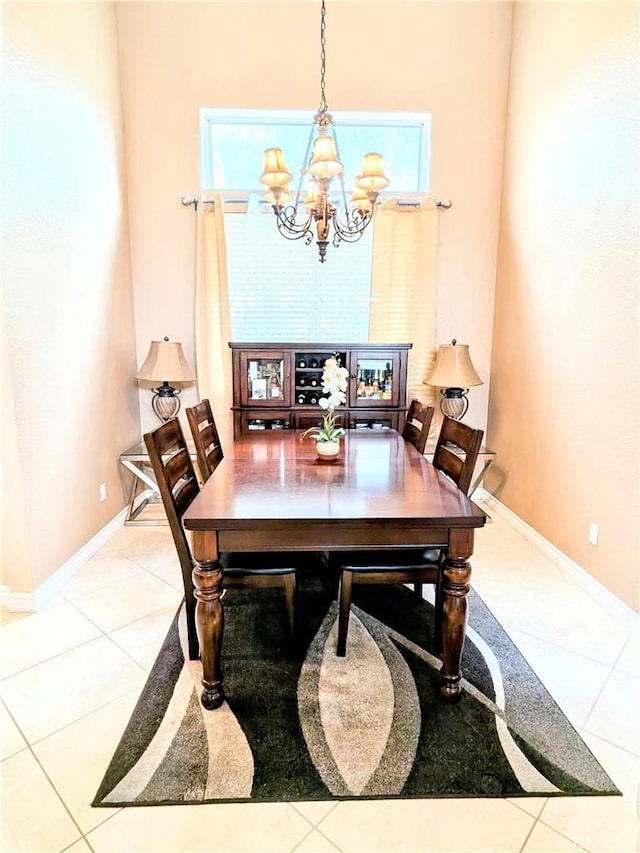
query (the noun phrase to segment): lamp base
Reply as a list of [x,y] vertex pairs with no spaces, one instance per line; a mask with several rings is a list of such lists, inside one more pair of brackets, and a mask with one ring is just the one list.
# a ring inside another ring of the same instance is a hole
[[176,389],[167,382],[155,389],[151,404],[154,412],[161,421],[165,422],[178,415],[181,406],[181,402],[178,395],[181,393],[181,389]]
[[441,396],[440,407],[443,414],[455,420],[461,420],[467,412],[469,403],[467,397],[468,389],[456,388],[441,389]]

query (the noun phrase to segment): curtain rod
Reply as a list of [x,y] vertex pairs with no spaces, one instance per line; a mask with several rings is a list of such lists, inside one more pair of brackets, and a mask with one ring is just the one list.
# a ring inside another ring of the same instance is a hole
[[[196,211],[199,203],[214,203],[213,199],[208,199],[200,200],[195,197],[187,196],[183,196],[181,200],[182,205],[187,206],[194,206]],[[421,199],[396,199],[396,207],[410,206],[413,207],[421,207]],[[442,209],[447,210],[452,207],[452,201],[447,199],[434,202],[436,207]],[[248,198],[241,198],[235,199],[225,199],[225,204],[247,204]],[[261,200],[260,203],[268,203]]]

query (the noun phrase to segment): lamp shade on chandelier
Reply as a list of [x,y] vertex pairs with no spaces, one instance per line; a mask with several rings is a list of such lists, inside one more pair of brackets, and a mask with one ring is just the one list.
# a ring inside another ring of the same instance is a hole
[[[264,154],[264,168],[260,180],[267,188],[262,198],[273,206],[279,232],[286,238],[292,240],[304,239],[307,245],[314,239],[314,227],[320,262],[325,262],[327,249],[330,239],[335,247],[341,242],[357,242],[372,220],[378,195],[390,182],[385,174],[381,154],[374,152],[366,153],[361,173],[355,179],[355,190],[348,203],[344,185],[344,168],[340,160],[335,128],[332,117],[328,111],[325,93],[325,14],[325,1],[321,2],[321,97],[319,109],[315,116],[300,174],[297,192],[293,203],[290,187],[292,176],[287,167],[282,150],[278,148],[268,148]],[[333,202],[330,195],[334,179],[338,180],[341,199],[341,211]],[[308,180],[303,197],[303,180]]]

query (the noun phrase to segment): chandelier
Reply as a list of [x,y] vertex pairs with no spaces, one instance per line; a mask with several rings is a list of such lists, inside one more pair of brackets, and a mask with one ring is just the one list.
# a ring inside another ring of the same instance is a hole
[[[320,37],[321,53],[321,94],[319,110],[314,117],[294,202],[289,187],[293,177],[287,168],[281,148],[269,148],[264,151],[264,170],[259,182],[267,185],[263,198],[272,205],[279,231],[286,239],[295,240],[304,238],[307,246],[313,241],[315,227],[320,262],[324,264],[332,226],[333,230],[332,244],[337,247],[341,241],[352,243],[360,239],[373,217],[374,208],[379,192],[390,183],[384,172],[381,154],[373,152],[366,154],[361,174],[355,180],[356,188],[348,203],[345,190],[343,165],[340,161],[335,126],[331,115],[327,110],[325,91],[325,0],[322,0]],[[339,202],[344,212],[341,218],[329,194],[333,178],[339,179]],[[302,199],[302,186],[306,175],[308,179],[305,195]]]

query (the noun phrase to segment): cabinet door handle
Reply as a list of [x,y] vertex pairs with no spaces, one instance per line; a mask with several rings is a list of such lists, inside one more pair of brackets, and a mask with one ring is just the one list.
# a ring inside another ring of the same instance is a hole
[[351,379],[355,379],[357,378],[356,374],[351,374]]

